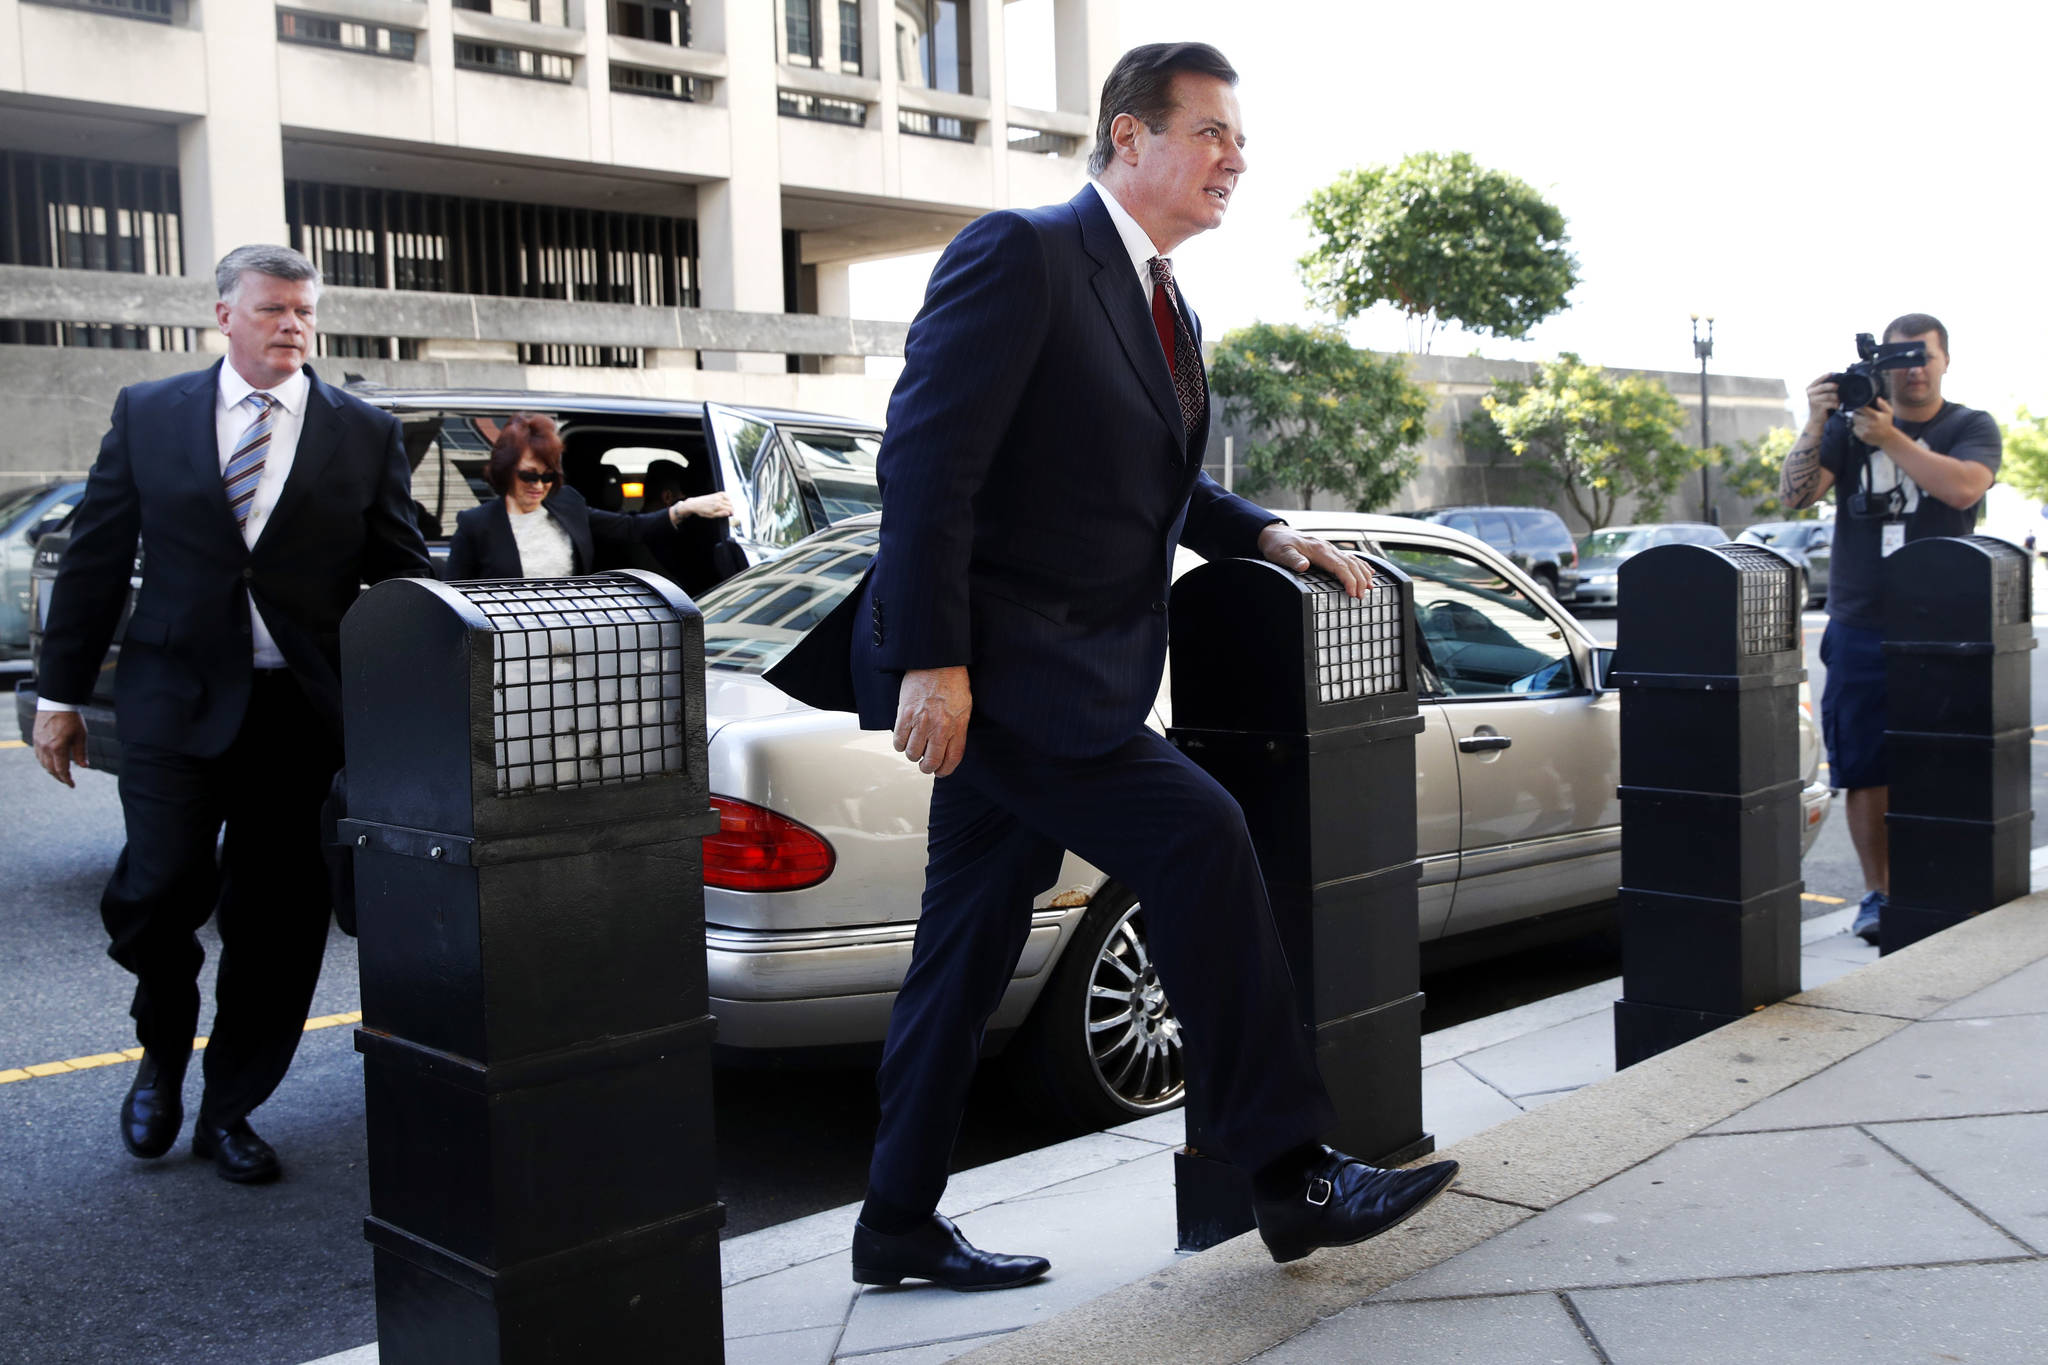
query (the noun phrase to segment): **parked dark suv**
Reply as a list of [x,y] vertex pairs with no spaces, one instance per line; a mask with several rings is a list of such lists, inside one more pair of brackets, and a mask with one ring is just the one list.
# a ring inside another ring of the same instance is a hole
[[1578,555],[1575,541],[1562,519],[1549,509],[1520,506],[1496,506],[1476,505],[1426,509],[1405,514],[1470,534],[1505,554],[1556,599],[1569,603],[1576,592]]
[[[662,460],[681,467],[685,497],[722,489],[731,495],[730,547],[720,546],[724,574],[777,557],[792,544],[830,525],[880,508],[875,471],[881,429],[856,420],[772,409],[693,401],[507,390],[406,390],[351,384],[349,392],[399,417],[410,462],[415,515],[438,570],[446,567],[448,534],[460,512],[496,497],[483,476],[488,454],[501,424],[520,411],[552,415],[562,435],[564,479],[597,508],[639,511],[650,464]],[[119,752],[111,705],[118,632],[86,710],[89,764],[104,771],[115,771]],[[49,590],[69,534],[67,523],[45,531],[36,544],[27,605],[30,653],[39,649]],[[25,681],[16,688],[17,717],[24,741],[32,735],[37,692]],[[662,566],[636,547],[615,558],[601,551],[596,569]],[[131,585],[139,585],[144,561],[139,548]]]

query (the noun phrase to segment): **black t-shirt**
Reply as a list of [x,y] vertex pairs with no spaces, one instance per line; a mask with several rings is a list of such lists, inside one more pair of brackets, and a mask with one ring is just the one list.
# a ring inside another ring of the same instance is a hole
[[[1866,629],[1882,629],[1882,529],[1889,506],[1901,509],[1906,540],[1969,534],[1974,529],[1982,503],[1960,510],[1924,493],[1887,455],[1853,437],[1846,417],[1838,412],[1827,419],[1818,462],[1835,476],[1836,519],[1832,542],[1827,605],[1831,620]],[[1983,464],[1996,473],[2002,459],[2002,439],[1995,421],[1986,413],[1949,402],[1927,422],[1895,421],[1899,431],[1939,453]],[[1857,494],[1862,493],[1867,515],[1856,514]]]

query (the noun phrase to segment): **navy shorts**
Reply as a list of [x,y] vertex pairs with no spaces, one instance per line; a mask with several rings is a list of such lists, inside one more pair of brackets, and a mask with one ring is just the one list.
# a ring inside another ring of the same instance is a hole
[[1849,626],[1830,620],[1820,646],[1820,660],[1826,671],[1821,708],[1822,729],[1830,764],[1829,785],[1840,790],[1888,786],[1884,738],[1887,721],[1886,667],[1882,631]]

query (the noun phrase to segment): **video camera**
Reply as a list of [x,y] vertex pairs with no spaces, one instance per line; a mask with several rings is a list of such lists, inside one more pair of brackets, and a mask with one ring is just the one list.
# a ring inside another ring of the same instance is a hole
[[1882,371],[1912,368],[1926,364],[1926,346],[1922,340],[1879,343],[1871,333],[1859,333],[1856,339],[1860,360],[1842,372],[1830,374],[1827,379],[1835,384],[1841,412],[1847,413],[1865,407],[1879,395],[1881,386],[1877,376]]

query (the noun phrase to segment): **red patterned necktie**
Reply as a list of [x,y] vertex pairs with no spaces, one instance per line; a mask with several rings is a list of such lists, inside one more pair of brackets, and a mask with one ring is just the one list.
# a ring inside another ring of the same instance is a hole
[[1202,418],[1206,403],[1206,385],[1200,358],[1189,329],[1182,321],[1169,259],[1155,256],[1149,260],[1154,286],[1152,293],[1152,311],[1155,327],[1172,375],[1186,434],[1192,437]]

